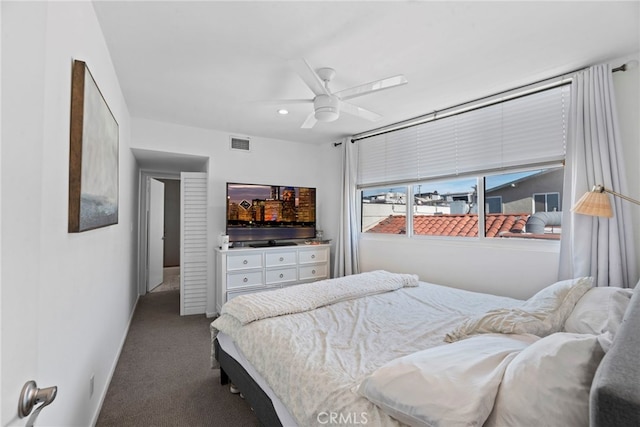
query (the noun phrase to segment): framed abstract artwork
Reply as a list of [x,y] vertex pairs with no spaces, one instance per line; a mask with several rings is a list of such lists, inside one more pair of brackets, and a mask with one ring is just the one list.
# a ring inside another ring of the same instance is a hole
[[118,223],[119,126],[84,61],[75,60],[73,64],[71,95],[69,179],[69,210],[68,231],[75,233],[112,225]]

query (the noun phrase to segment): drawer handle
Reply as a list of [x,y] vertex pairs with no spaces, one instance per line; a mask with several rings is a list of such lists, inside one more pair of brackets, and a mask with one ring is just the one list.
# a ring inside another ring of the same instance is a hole
[[316,270],[314,268],[312,271],[312,274],[316,274]]
[[311,257],[313,259],[315,259],[315,254],[312,254]]
[[246,276],[243,280],[244,283],[248,282],[248,278]]
[[281,273],[279,276],[281,278],[285,277],[283,276],[285,275]]
[[280,262],[284,261],[284,259],[285,258],[281,257],[279,259]]
[[246,264],[244,265],[248,264],[248,260],[244,259],[246,260],[243,260],[243,264]]

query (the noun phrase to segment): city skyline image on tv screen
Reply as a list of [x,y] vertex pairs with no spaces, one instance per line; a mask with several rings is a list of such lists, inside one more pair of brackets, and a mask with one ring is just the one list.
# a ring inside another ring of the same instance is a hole
[[[227,232],[230,236],[230,240],[257,240],[311,238],[315,236],[316,188],[289,186],[280,186],[227,183],[227,210],[226,214]],[[290,231],[283,231],[268,230],[273,228],[286,229]]]

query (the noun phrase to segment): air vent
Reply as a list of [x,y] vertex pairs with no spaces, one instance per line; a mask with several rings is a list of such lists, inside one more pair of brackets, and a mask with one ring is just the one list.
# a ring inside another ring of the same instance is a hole
[[230,146],[232,150],[236,150],[243,151],[247,152],[250,151],[250,138],[230,137]]

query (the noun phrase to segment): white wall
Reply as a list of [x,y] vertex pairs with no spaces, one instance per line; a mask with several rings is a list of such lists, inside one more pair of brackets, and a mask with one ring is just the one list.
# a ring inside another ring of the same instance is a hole
[[[225,231],[226,189],[226,182],[258,183],[263,184],[307,186],[317,188],[317,227],[324,230],[325,239],[335,239],[337,234],[340,193],[341,148],[334,147],[333,143],[319,144],[304,144],[251,136],[251,152],[243,152],[229,149],[229,138],[232,133],[202,129],[136,118],[132,122],[132,148],[202,156],[209,158],[209,201],[210,225],[209,236],[212,250],[217,243],[217,236]],[[212,315],[215,311],[215,301],[210,297],[207,312]],[[214,271],[212,270],[209,279],[212,288]]]
[[[18,396],[24,383],[32,378],[41,387],[58,385],[58,394],[54,403],[42,411],[35,425],[66,426],[87,426],[93,423],[123,342],[137,297],[135,283],[136,179],[135,162],[129,150],[130,130],[129,114],[92,5],[88,2],[4,2],[2,6],[2,196],[2,412],[1,425],[24,426],[26,419],[17,419]],[[70,88],[73,58],[85,61],[119,124],[119,224],[77,234],[67,234]],[[89,377],[95,375],[94,397],[89,398]]]
[[[380,268],[401,272],[417,273],[422,280],[448,285],[474,291],[485,292],[525,299],[557,279],[559,242],[544,242],[486,241],[416,238],[408,238],[404,236],[367,236],[360,239],[361,267],[364,272]],[[640,198],[640,120],[640,109],[638,105],[640,97],[638,68],[614,74],[620,126],[623,141],[630,197]],[[640,266],[640,207],[633,205],[633,222],[635,241],[638,248],[637,258]],[[637,55],[612,62],[613,68],[631,59],[637,59]]]

